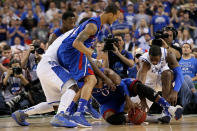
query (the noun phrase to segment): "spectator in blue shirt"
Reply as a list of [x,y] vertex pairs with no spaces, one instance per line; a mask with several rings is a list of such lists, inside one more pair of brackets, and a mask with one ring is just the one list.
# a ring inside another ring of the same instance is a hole
[[25,30],[25,28],[21,26],[21,19],[18,17],[13,17],[14,21],[14,23],[13,27],[9,28],[8,31],[8,37],[10,40],[10,45],[14,45],[14,41],[15,37],[19,37],[21,40],[22,45],[24,45]]
[[192,53],[191,45],[187,43],[186,43],[184,44],[183,44],[182,48],[182,52],[183,54],[181,60],[179,61],[180,67],[181,65],[182,72],[184,76],[187,75],[191,77],[193,82],[196,83],[197,83],[197,59],[193,57],[192,58],[191,51]]
[[108,51],[108,55],[109,67],[110,68],[115,71],[118,75],[120,75],[121,78],[127,78],[128,76],[128,68],[133,66],[134,64],[133,57],[131,53],[123,49],[123,47],[125,43],[124,43],[122,35],[116,35],[115,38],[119,39],[119,42],[114,45],[114,50],[112,51]]
[[6,41],[6,35],[7,29],[6,25],[2,23],[2,16],[0,16],[0,43],[2,41]]
[[135,15],[134,10],[133,4],[129,4],[127,7],[127,9],[128,11],[124,13],[125,21],[131,26],[133,26],[133,20]]
[[151,32],[153,33],[157,31],[162,29],[164,27],[169,25],[169,17],[165,15],[163,15],[163,5],[159,5],[158,8],[158,14],[154,16],[153,17],[151,23]]
[[120,13],[119,18],[116,22],[114,22],[111,28],[112,28],[112,32],[114,35],[117,34],[122,34],[129,33],[132,29],[132,28],[128,23],[124,21],[124,17],[123,13]]

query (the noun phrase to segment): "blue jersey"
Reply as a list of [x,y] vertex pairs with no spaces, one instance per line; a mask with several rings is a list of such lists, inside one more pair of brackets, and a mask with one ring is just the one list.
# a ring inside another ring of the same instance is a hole
[[188,75],[192,78],[196,76],[197,72],[197,59],[196,59],[192,57],[192,58],[186,60],[182,58],[181,59],[179,62],[180,66],[182,70],[183,75]]
[[[92,94],[95,99],[99,102],[100,106],[100,111],[103,116],[104,116],[107,111],[112,111],[116,113],[120,112],[124,112],[125,99],[125,95],[126,93],[124,91],[122,86],[117,86],[115,91],[111,91],[107,86],[103,86],[103,88],[94,88]],[[125,78],[127,79],[122,79],[122,80],[128,89],[129,89],[132,84],[132,82],[133,82],[131,78]]]
[[61,28],[58,28],[54,30],[53,33],[58,37],[62,35],[63,34],[60,29]]
[[169,17],[165,15],[160,15],[162,16],[156,15],[154,16],[153,17],[151,23],[153,26],[153,32],[155,32],[162,29],[164,27],[168,25],[169,25],[170,21],[169,22]]
[[72,31],[69,36],[62,41],[62,43],[58,49],[57,54],[58,60],[61,66],[62,66],[68,70],[71,74],[71,77],[76,80],[78,80],[83,77],[87,75],[86,73],[92,74],[93,71],[92,70],[89,61],[88,61],[86,56],[75,48],[73,47],[73,43],[79,34],[81,32],[85,29],[86,25],[90,23],[94,23],[97,27],[97,31],[95,35],[91,36],[85,41],[84,40],[84,45],[88,48],[90,47],[95,40],[101,28],[101,22],[100,17],[94,17],[96,18],[91,18],[83,23],[81,24]]

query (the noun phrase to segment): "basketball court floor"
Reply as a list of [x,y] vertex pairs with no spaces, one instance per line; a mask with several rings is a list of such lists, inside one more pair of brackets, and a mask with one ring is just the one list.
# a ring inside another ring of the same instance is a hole
[[33,116],[27,119],[27,121],[31,123],[31,125],[27,127],[22,127],[16,124],[14,120],[10,117],[7,116],[5,117],[0,118],[0,131],[197,131],[197,115],[184,115],[182,119],[178,121],[174,120],[172,120],[170,124],[165,124],[167,125],[162,124],[158,124],[148,123],[146,122],[140,125],[126,125],[116,126],[107,124],[106,122],[102,120],[98,121],[99,120],[96,121],[90,118],[88,118],[88,121],[91,121],[92,125],[93,125],[92,128],[80,128],[82,127],[74,128],[52,127],[49,123],[51,116]]

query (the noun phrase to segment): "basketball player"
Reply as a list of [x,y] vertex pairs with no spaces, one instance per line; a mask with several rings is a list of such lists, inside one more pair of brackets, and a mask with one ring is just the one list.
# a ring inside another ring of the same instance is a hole
[[[141,81],[144,84],[148,86],[152,87],[157,91],[162,91],[162,96],[172,105],[176,105],[177,101],[177,95],[180,89],[183,82],[183,76],[181,70],[174,54],[161,47],[153,45],[147,53],[143,54],[140,58],[140,68],[137,75],[137,79]],[[142,104],[145,108],[147,105],[144,98],[142,101]],[[176,81],[173,89],[172,82],[172,81]]]
[[[131,101],[130,97],[135,97],[133,96],[139,95],[140,97],[144,97],[150,100],[151,101],[155,102],[162,106],[166,116],[173,116],[177,120],[181,118],[182,114],[182,107],[180,106],[172,107],[167,101],[151,88],[143,84],[139,81],[138,80],[134,80],[134,81],[130,78],[121,79],[115,72],[110,69],[109,69],[103,68],[105,69],[101,69],[104,73],[106,75],[111,78],[116,85],[116,89],[117,90],[113,91],[101,81],[98,78],[98,83],[93,90],[92,96],[99,102],[100,106],[100,110],[103,117],[108,123],[115,125],[119,125],[124,124],[129,122],[124,112],[125,108],[130,109],[132,109],[134,112],[136,107],[141,108],[136,104]],[[167,119],[166,117],[162,117],[157,120],[163,123],[168,123],[170,122],[170,118]],[[81,86],[83,85],[83,82],[78,82],[78,85]]]
[[50,35],[49,40],[47,44],[49,44],[46,46],[50,46],[54,41],[56,39],[61,35],[70,30],[74,28],[75,24],[75,16],[72,12],[68,11],[69,12],[65,12],[62,16],[62,24],[61,28],[59,28],[55,29],[53,33]]
[[[57,104],[60,99],[60,104],[58,110],[58,114],[52,118],[51,123],[54,126],[75,127],[79,124],[85,127],[89,127],[92,125],[87,122],[84,116],[85,106],[86,106],[91,95],[92,90],[95,85],[97,81],[88,60],[86,56],[90,56],[96,58],[97,55],[89,48],[97,36],[100,29],[103,24],[111,24],[117,19],[120,12],[117,6],[113,4],[109,4],[106,8],[104,12],[100,16],[95,18],[91,18],[72,30],[59,37],[54,42],[49,48],[38,65],[37,70],[37,74],[40,80],[48,102],[50,104]],[[78,80],[84,81],[84,85],[82,89],[81,96],[78,107],[77,112],[73,116],[73,120],[77,123],[70,122],[64,113],[65,109],[69,106],[76,93],[78,89],[77,86],[74,86]],[[16,119],[19,117],[15,117],[15,119],[18,123],[21,122],[21,119]],[[113,88],[113,83],[108,85]],[[26,124],[24,120],[22,120],[22,123]],[[64,93],[61,96],[60,92]]]

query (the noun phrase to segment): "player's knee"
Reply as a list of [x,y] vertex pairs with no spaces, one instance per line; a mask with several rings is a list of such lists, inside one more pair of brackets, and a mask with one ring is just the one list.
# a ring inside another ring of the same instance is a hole
[[90,75],[90,77],[89,75],[85,81],[91,84],[92,85],[96,85],[97,81],[96,77],[94,76],[96,75]]
[[159,94],[154,90],[151,88],[145,85],[140,82],[137,82],[136,85],[137,91],[137,95],[139,95],[141,97],[145,97],[151,101],[155,101],[155,100]]
[[112,115],[107,118],[106,117],[106,121],[110,124],[115,125],[122,125],[126,123],[126,118],[124,114],[125,113],[119,113]]
[[75,91],[77,93],[79,90],[78,86],[75,84],[76,85],[72,85],[69,89],[71,89]]

